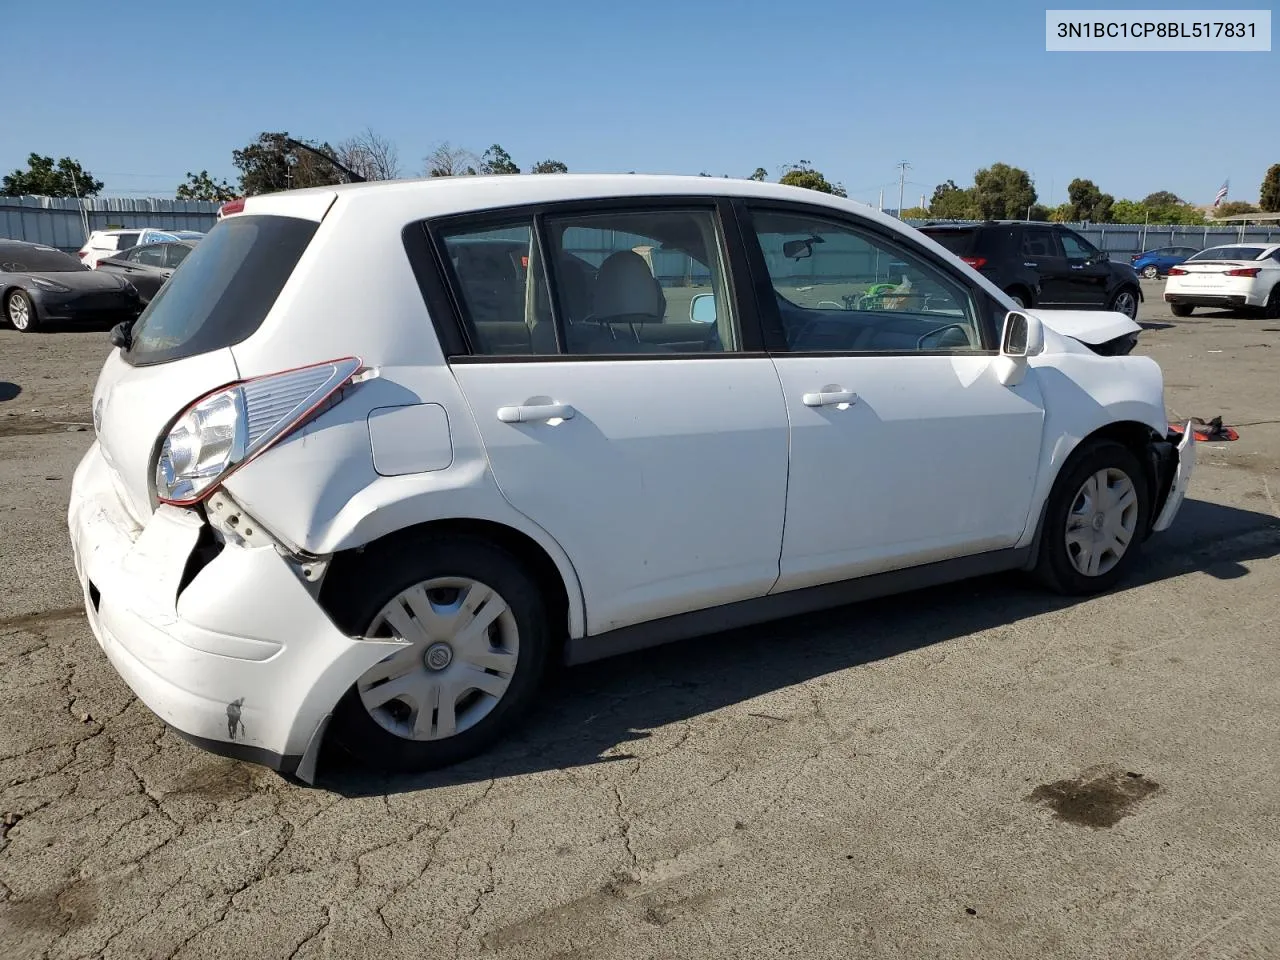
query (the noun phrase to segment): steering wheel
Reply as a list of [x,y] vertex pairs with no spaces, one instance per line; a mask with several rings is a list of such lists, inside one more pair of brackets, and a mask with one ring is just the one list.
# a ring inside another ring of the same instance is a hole
[[940,334],[949,329],[958,329],[965,337],[966,344],[970,344],[969,337],[969,329],[965,324],[952,322],[945,324],[927,332],[917,339],[916,348],[918,351],[924,349],[924,341],[930,337]]

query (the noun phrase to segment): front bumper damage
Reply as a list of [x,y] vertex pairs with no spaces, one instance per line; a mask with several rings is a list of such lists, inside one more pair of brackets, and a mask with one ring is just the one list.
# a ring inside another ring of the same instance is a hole
[[1188,421],[1181,436],[1174,431],[1167,431],[1165,439],[1152,444],[1150,449],[1154,496],[1153,502],[1151,532],[1160,532],[1170,528],[1184,501],[1196,463],[1197,449],[1193,424]]
[[68,519],[76,570],[83,590],[87,617],[96,639],[115,669],[144,704],[179,734],[213,752],[253,762],[312,783],[319,744],[332,709],[358,675],[399,647],[399,643],[352,638],[340,632],[316,602],[308,573],[272,545],[220,540],[199,511],[162,506],[140,525],[127,511],[115,488],[109,468],[95,442],[80,464],[73,480]]

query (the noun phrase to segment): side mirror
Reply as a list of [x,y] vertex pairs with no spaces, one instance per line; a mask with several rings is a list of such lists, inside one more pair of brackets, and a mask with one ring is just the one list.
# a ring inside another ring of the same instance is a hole
[[112,346],[127,350],[130,348],[132,340],[132,328],[134,321],[122,321],[114,326],[111,330],[109,336],[109,341]]
[[1106,251],[1099,250],[1093,258],[1095,262],[1106,262],[1110,260],[1109,253]]
[[714,294],[699,294],[694,296],[690,304],[690,321],[695,323],[708,324],[715,324],[717,320],[717,309]]
[[1011,311],[1006,315],[1001,343],[1001,351],[996,363],[996,376],[1003,385],[1014,386],[1021,382],[1028,366],[1026,358],[1041,353],[1044,345],[1043,327],[1038,317],[1019,311]]

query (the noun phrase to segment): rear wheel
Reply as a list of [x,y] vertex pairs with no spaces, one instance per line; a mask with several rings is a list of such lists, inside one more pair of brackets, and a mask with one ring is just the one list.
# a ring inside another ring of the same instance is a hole
[[1112,440],[1091,441],[1073,456],[1054,485],[1046,510],[1035,574],[1042,582],[1059,593],[1081,595],[1106,591],[1125,575],[1136,559],[1149,522],[1150,495],[1144,471],[1135,455],[1126,447]]
[[1132,288],[1125,287],[1115,293],[1108,306],[1108,310],[1122,313],[1136,321],[1138,313],[1138,295]]
[[360,636],[401,640],[405,645],[358,677],[335,711],[331,731],[334,744],[357,762],[388,772],[415,772],[448,765],[478,754],[503,735],[530,705],[540,684],[551,643],[547,611],[537,583],[509,553],[484,541],[463,537],[425,538],[397,545],[396,551],[371,549],[335,599],[334,619],[355,626]]
[[1031,297],[1025,290],[1019,287],[1010,287],[1004,291],[1013,301],[1018,309],[1022,309],[1031,306]]
[[1272,287],[1267,301],[1262,310],[1262,315],[1264,319],[1280,319],[1280,281]]
[[1141,274],[1144,278],[1153,280],[1158,278],[1159,274],[1158,268],[1154,264],[1144,267]]
[[1191,316],[1194,308],[1188,304],[1183,304],[1175,303],[1170,305],[1170,309],[1173,316],[1178,317],[1186,317]]
[[4,305],[5,315],[9,322],[16,329],[21,332],[34,332],[39,326],[39,320],[33,302],[24,290],[16,289],[9,293]]

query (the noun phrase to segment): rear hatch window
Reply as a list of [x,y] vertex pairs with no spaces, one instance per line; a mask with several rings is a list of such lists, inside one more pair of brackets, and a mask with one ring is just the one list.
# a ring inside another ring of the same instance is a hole
[[922,232],[956,255],[962,257],[971,255],[976,230],[970,229],[934,229],[924,228]]
[[195,246],[174,275],[154,297],[133,326],[131,347],[122,355],[128,363],[138,366],[177,360],[232,346],[250,337],[262,323],[319,226],[314,220],[272,215],[241,215],[221,221]]

